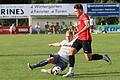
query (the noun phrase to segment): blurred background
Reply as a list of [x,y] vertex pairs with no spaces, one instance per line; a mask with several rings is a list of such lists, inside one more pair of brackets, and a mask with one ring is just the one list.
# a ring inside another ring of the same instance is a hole
[[15,24],[16,29],[16,33],[21,33],[40,34],[58,34],[65,33],[66,30],[71,30],[73,29],[72,22],[77,21],[78,18],[74,15],[73,11],[73,7],[75,3],[82,3],[84,8],[84,11],[90,15],[91,25],[93,25],[92,32],[92,33],[96,33],[105,32],[105,33],[110,32],[119,32],[120,30],[120,7],[119,0],[23,0],[0,0],[0,34],[10,34],[9,30],[11,25],[14,24]]

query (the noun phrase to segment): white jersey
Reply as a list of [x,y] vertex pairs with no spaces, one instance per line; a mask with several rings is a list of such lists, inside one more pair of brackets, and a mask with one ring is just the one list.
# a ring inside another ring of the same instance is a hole
[[40,29],[41,27],[41,26],[36,24],[35,27],[36,29]]
[[90,18],[90,26],[93,26],[94,24],[94,19],[92,18]]
[[10,31],[15,31],[16,29],[17,28],[13,25],[11,26],[10,27]]
[[74,39],[70,42],[69,42],[65,40],[64,40],[60,43],[61,47],[59,51],[58,52],[58,53],[65,62],[68,62],[69,58],[69,50],[73,43],[76,39]]

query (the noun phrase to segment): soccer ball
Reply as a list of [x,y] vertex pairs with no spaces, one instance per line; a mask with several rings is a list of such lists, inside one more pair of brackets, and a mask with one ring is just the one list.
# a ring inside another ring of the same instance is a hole
[[55,66],[51,69],[51,73],[54,75],[56,75],[60,73],[61,72],[61,68],[59,66]]

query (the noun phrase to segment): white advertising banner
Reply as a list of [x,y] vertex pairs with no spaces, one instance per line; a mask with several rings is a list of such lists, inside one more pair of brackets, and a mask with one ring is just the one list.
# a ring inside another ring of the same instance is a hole
[[6,4],[8,5],[1,4],[0,7],[0,18],[25,18],[29,16],[30,14],[30,6],[25,4]]
[[32,4],[31,7],[31,15],[66,15],[73,14],[68,11],[72,8],[74,8],[68,4]]
[[[29,14],[34,15],[74,15],[73,8],[74,10],[74,4],[31,4],[31,13]],[[83,5],[85,12],[87,12],[87,6],[88,5],[84,4]]]
[[[37,16],[41,15],[39,16],[48,15],[54,15],[52,16],[57,15],[74,15],[74,10],[73,12],[74,8],[74,5],[76,4],[0,4],[0,18],[28,18],[28,16]],[[83,4],[84,10],[86,13],[87,11],[87,4]]]

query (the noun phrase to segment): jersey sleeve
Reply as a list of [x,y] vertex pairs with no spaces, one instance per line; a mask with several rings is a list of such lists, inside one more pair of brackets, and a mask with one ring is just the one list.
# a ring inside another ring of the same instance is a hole
[[61,46],[65,44],[66,42],[66,40],[64,40],[60,42],[60,44]]
[[88,15],[84,14],[83,16],[82,14],[82,20],[84,21],[88,21],[89,19]]

